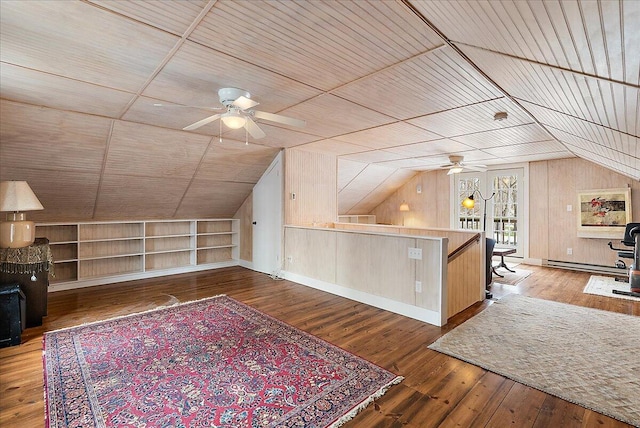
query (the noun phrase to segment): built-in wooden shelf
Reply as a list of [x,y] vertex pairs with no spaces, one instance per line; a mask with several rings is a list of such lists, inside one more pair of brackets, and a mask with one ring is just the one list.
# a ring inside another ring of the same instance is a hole
[[338,222],[349,223],[354,223],[375,224],[376,222],[376,215],[338,215]]
[[115,282],[229,266],[238,264],[239,219],[190,219],[186,220],[159,220],[59,223],[44,223],[36,225],[36,236],[48,238],[53,256],[55,277],[50,278],[50,289],[54,291]]

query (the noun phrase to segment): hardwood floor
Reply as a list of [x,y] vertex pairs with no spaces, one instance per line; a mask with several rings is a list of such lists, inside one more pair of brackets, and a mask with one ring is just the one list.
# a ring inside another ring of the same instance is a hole
[[[219,294],[226,294],[301,329],[313,334],[405,377],[402,383],[393,387],[344,426],[349,427],[575,427],[624,427],[628,425],[431,350],[426,347],[449,330],[486,308],[492,302],[486,301],[472,307],[450,320],[446,326],[440,328],[287,281],[272,279],[268,276],[239,267],[53,293],[49,297],[49,311],[42,327],[28,329],[23,332],[21,346],[0,349],[0,427],[44,427],[44,412],[41,343],[43,332],[137,312],[168,304],[198,299]],[[496,297],[512,292],[539,298],[640,316],[640,302],[582,294],[590,274],[533,266],[525,266],[534,273],[514,287],[494,286],[492,290]]]

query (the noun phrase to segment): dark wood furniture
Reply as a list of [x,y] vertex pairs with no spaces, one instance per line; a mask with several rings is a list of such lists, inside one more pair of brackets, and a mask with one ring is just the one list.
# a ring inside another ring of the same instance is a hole
[[495,270],[502,267],[511,272],[515,273],[515,271],[508,268],[504,261],[504,256],[516,253],[517,250],[514,248],[494,248],[492,252],[492,256],[500,256],[500,263],[492,266],[492,273],[502,278],[505,276],[500,274]]
[[42,325],[42,318],[47,315],[47,306],[49,279],[49,274],[53,262],[49,246],[49,241],[45,238],[38,238],[32,246],[17,249],[7,248],[0,249],[0,284],[18,283],[25,296],[26,316],[25,328],[35,327]]

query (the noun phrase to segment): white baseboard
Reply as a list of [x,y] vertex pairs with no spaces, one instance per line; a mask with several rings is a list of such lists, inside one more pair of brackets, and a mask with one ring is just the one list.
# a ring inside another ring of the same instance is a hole
[[442,315],[437,312],[378,296],[308,277],[286,271],[281,271],[281,277],[287,280],[336,295],[369,305],[437,326],[442,326],[447,323],[447,318],[443,319]]
[[254,270],[253,267],[253,263],[254,262],[241,259],[239,260],[238,261],[238,265],[245,268],[252,270]]
[[161,270],[155,270],[119,275],[99,277],[100,278],[85,279],[56,283],[49,283],[48,292],[54,292],[102,285],[143,279],[201,271],[233,266],[237,266],[239,264],[237,260],[231,260],[227,261],[200,265],[193,265]]

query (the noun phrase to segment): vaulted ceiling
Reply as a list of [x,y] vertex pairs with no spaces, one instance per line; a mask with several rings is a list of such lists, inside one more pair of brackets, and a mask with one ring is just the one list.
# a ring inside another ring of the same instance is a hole
[[[47,209],[30,217],[45,220],[195,217],[226,217],[234,214],[279,149],[294,147],[338,156],[340,213],[367,213],[417,172],[440,168],[452,154],[464,156],[464,161],[489,166],[578,156],[640,181],[640,1],[623,1],[380,1],[203,1],[1,1],[0,10],[0,180],[27,180]],[[235,87],[248,90],[260,110],[306,120],[307,126],[301,129],[257,119],[267,137],[255,140],[240,130],[221,129],[218,121],[189,132],[183,127],[215,113],[206,107],[219,107],[218,88]],[[493,120],[496,112],[508,112],[507,120]]]

